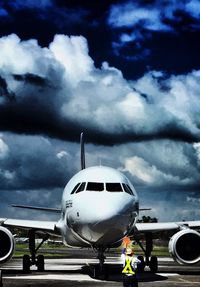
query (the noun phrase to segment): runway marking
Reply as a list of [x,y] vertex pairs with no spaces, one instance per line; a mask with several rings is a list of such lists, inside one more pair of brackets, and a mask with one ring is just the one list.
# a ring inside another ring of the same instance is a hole
[[[78,282],[87,281],[99,282],[99,280],[94,279],[86,275],[77,274],[65,275],[55,274],[57,275],[49,274],[46,274],[42,275],[36,275],[18,276],[12,276],[14,277],[8,276],[3,277],[6,279],[11,279],[15,280],[17,279],[22,280],[20,279],[27,280],[63,280],[74,281]],[[101,279],[101,282],[105,282],[107,281],[102,281]]]
[[[167,280],[166,285],[165,284],[165,282],[163,281],[155,281],[154,284],[155,285],[159,284],[159,286],[162,284],[164,286],[170,286],[172,283],[174,287],[175,286],[183,286],[183,285],[187,287],[191,286],[193,287],[195,285],[200,286],[199,284],[200,284],[199,282],[186,282],[188,283],[184,282],[172,281],[168,281]],[[186,284],[188,285],[185,285]]]
[[183,283],[192,284],[190,283],[194,284],[200,284],[200,282],[191,282],[185,279],[181,278],[178,279],[183,282],[180,283]]
[[166,276],[170,277],[177,276],[181,276],[179,274],[175,273],[156,273],[157,275],[162,276]]
[[159,256],[158,261],[159,262],[174,262],[174,260],[172,258],[168,257],[162,257],[160,258]]

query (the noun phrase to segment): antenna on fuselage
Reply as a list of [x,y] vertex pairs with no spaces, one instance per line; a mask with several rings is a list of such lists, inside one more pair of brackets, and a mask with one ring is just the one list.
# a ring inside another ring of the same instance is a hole
[[82,170],[85,169],[85,155],[84,140],[84,136],[83,131],[80,136],[80,147],[81,151],[80,149],[81,157],[81,168]]

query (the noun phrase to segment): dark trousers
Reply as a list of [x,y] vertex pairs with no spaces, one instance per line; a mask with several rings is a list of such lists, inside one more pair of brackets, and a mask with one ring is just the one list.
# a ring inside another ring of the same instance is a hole
[[137,278],[135,275],[130,276],[124,275],[122,276],[123,282],[123,286],[126,287],[138,287],[138,283]]

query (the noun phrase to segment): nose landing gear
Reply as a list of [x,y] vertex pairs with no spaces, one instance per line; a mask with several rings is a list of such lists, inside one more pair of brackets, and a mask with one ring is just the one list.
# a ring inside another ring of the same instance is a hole
[[0,287],[3,287],[2,276],[2,270],[0,270]]
[[93,274],[94,278],[105,279],[108,277],[107,268],[106,270],[106,265],[104,264],[105,262],[106,257],[105,257],[104,253],[107,248],[106,248],[102,246],[101,247],[95,248],[93,249],[96,249],[98,253],[97,258],[99,260],[99,264],[95,266],[94,267]]

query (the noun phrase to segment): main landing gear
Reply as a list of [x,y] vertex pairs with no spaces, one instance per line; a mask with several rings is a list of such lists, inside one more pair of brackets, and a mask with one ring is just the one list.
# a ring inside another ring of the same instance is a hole
[[137,237],[135,239],[136,241],[139,245],[143,251],[145,255],[145,259],[143,256],[138,256],[138,258],[141,262],[140,266],[139,264],[138,267],[138,271],[143,273],[145,266],[149,266],[151,272],[156,273],[158,270],[158,260],[156,256],[151,256],[151,255],[153,248],[153,237],[151,232],[147,232],[149,233],[145,233],[146,247],[145,249],[142,244]]
[[44,257],[45,256],[41,255],[36,256],[37,252],[42,245],[49,237],[49,236],[44,237],[41,243],[36,248],[35,243],[35,231],[33,230],[29,230],[29,250],[31,255],[24,255],[23,258],[23,264],[22,262],[23,268],[23,272],[26,273],[30,272],[30,268],[32,265],[36,265],[37,266],[37,270],[41,272],[44,271]]

